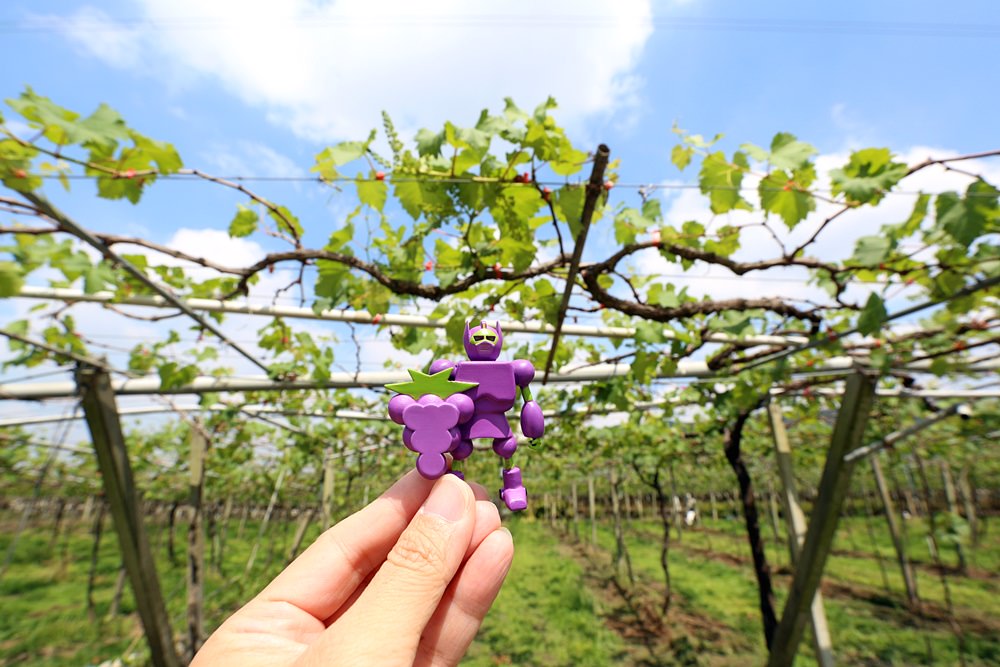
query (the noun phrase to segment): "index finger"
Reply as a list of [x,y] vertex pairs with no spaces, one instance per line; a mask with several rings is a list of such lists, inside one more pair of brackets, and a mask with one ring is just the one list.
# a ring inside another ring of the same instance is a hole
[[434,483],[413,470],[408,473],[368,506],[329,528],[258,595],[257,600],[272,602],[286,602],[321,620],[332,616],[372,571],[384,562],[389,552],[426,498]]

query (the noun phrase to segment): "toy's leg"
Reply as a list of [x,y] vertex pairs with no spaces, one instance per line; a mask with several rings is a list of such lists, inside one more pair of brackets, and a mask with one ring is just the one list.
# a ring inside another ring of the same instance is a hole
[[466,459],[471,455],[474,449],[472,441],[468,439],[461,439],[458,443],[451,451],[452,456],[454,460],[459,461]]
[[520,511],[527,508],[527,491],[523,485],[521,472],[519,467],[509,467],[509,460],[505,460],[502,475],[504,487],[499,494],[510,511]]
[[517,447],[516,436],[512,435],[505,438],[498,438],[494,440],[493,449],[503,460],[504,469],[502,473],[503,487],[500,491],[500,496],[508,508],[513,511],[520,511],[527,508],[527,492],[523,485],[520,468],[510,466],[510,460]]

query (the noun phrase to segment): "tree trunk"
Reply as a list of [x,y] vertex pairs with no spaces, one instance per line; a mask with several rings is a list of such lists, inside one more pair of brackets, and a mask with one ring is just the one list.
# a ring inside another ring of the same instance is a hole
[[664,620],[668,617],[671,605],[672,589],[669,562],[671,519],[668,503],[659,470],[653,475],[653,485],[656,495],[662,532],[661,538],[660,561],[661,570],[664,576],[665,590],[662,606],[662,613]]
[[177,565],[175,546],[176,515],[180,504],[174,501],[171,505],[168,518],[168,557],[172,565]]
[[286,562],[290,563],[295,559],[299,552],[303,540],[308,528],[310,522],[315,512],[314,508],[310,507],[304,511],[299,520],[293,539],[292,544],[287,555]]
[[616,549],[614,559],[614,566],[616,579],[620,576],[622,567],[624,564],[630,587],[634,587],[635,583],[631,562],[626,543],[624,539],[620,500],[621,487],[618,472],[613,469],[610,474],[611,497],[614,533],[616,544]]
[[774,596],[770,568],[767,561],[759,524],[759,517],[756,505],[751,477],[742,457],[741,448],[743,430],[750,413],[746,412],[738,415],[730,426],[725,427],[723,434],[725,455],[738,480],[747,536],[753,560],[754,571],[758,586],[759,602],[766,645],[770,648],[777,625]]
[[674,464],[671,462],[669,466],[669,472],[672,498],[671,499],[671,513],[673,518],[673,522],[677,532],[677,540],[679,544],[682,540],[682,521],[680,500],[678,494],[674,469]]

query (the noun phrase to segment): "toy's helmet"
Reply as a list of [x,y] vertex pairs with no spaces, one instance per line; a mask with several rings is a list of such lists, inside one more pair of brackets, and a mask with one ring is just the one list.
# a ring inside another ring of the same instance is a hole
[[491,327],[484,320],[479,327],[471,328],[467,322],[463,338],[463,342],[468,358],[473,361],[495,361],[499,358],[503,340],[503,335],[498,321]]

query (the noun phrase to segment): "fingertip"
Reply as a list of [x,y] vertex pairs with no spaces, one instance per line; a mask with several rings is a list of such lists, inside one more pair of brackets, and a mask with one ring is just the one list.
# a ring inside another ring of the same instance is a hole
[[421,509],[422,514],[435,516],[449,522],[456,522],[468,517],[474,516],[475,498],[473,491],[466,483],[453,475],[444,475],[435,482]]

